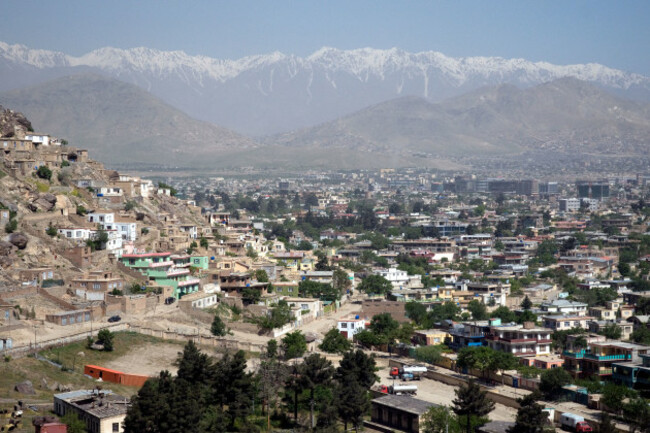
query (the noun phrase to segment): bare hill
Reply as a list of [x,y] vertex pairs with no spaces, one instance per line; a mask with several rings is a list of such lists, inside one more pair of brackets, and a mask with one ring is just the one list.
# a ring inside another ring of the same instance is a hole
[[223,152],[238,151],[255,147],[255,142],[229,130],[204,122],[195,120],[137,87],[123,82],[93,74],[82,74],[57,79],[28,88],[0,94],[0,103],[22,112],[37,125],[38,132],[46,132],[69,141],[71,145],[89,149],[97,159],[110,164],[121,164],[135,162],[176,166],[209,166],[219,161]]
[[509,85],[485,88],[435,105],[421,98],[411,97],[395,99],[321,125],[273,137],[274,143],[295,148],[303,146],[361,149],[370,152],[389,152],[401,155],[416,154],[441,157],[481,154],[516,153],[520,151],[546,149],[562,152],[586,152],[600,154],[620,153],[644,155],[648,153],[650,140],[650,105],[622,99],[588,83],[574,79],[562,79],[525,89]]

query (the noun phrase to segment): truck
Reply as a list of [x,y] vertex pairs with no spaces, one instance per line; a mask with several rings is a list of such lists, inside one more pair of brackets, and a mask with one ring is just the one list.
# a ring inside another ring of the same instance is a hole
[[392,367],[389,375],[393,378],[401,377],[404,380],[420,380],[423,374],[427,372],[427,366],[406,365],[400,368],[396,367]]
[[570,413],[562,413],[560,417],[560,424],[562,428],[568,429],[572,431],[580,433],[589,432],[593,432],[592,427],[586,422],[582,416]]
[[417,385],[400,384],[395,385],[381,385],[380,391],[385,394],[402,395],[416,395],[417,391]]

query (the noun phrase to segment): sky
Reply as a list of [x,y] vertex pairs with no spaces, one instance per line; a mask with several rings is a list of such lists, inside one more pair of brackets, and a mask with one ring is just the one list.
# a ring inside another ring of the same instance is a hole
[[276,51],[305,57],[324,46],[346,49],[369,47],[384,49],[395,47],[411,52],[438,51],[453,57],[478,56],[495,56],[552,62],[556,64],[599,63],[615,68],[650,76],[650,0],[537,0],[492,1],[382,0],[308,0],[294,1],[272,0],[188,0],[182,1],[160,0],[2,0],[0,9],[4,18],[0,30],[0,41],[79,55],[106,46],[130,48],[143,46],[161,50],[182,50],[189,54],[231,59]]

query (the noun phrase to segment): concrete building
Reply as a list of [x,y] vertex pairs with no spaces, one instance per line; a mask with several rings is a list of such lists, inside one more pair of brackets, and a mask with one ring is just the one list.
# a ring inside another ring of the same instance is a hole
[[348,339],[352,340],[355,334],[365,329],[366,324],[366,320],[358,317],[346,319],[340,319],[337,323],[337,327],[338,331]]
[[124,431],[123,426],[123,422],[126,416],[128,402],[127,398],[113,393],[107,390],[78,390],[54,395],[54,412],[59,416],[63,416],[68,413],[75,413],[86,425],[86,430],[90,433],[120,433]]
[[400,395],[387,395],[372,400],[372,410],[371,421],[386,427],[390,430],[394,429],[400,431],[411,433],[418,433],[423,431],[422,419],[425,413],[432,407],[437,405],[432,403],[408,396]]

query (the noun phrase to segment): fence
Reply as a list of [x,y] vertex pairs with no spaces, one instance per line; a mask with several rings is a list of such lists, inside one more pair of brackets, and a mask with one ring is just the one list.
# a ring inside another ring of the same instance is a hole
[[184,334],[173,331],[154,330],[154,329],[138,326],[132,326],[129,330],[133,332],[137,332],[144,335],[148,335],[166,340],[171,340],[188,342],[191,341],[198,345],[228,350],[242,350],[252,352],[261,352],[266,349],[266,344],[239,341],[213,336],[207,336],[199,334]]

